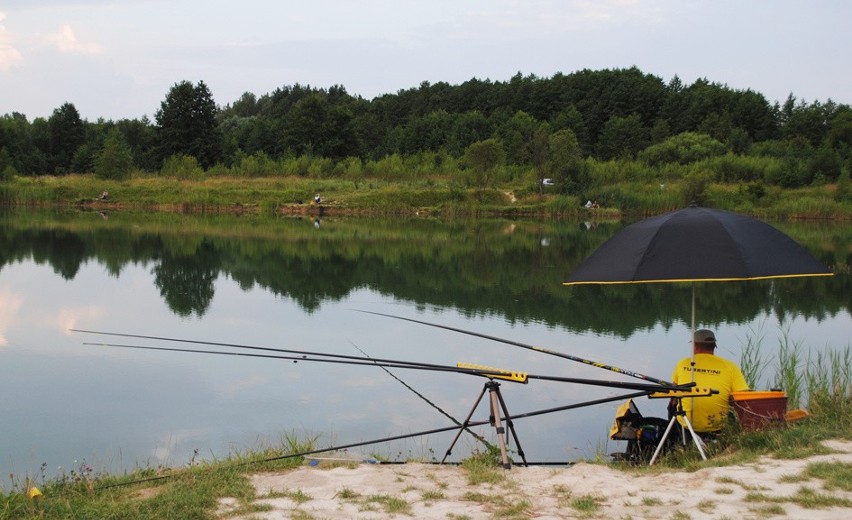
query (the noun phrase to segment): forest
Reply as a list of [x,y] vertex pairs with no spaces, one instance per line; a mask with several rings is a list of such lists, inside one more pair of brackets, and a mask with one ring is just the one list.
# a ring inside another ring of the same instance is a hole
[[291,176],[356,179],[371,177],[399,180],[431,176],[457,177],[469,185],[481,187],[504,181],[553,179],[554,192],[581,196],[595,184],[642,180],[661,182],[699,176],[710,182],[747,184],[757,198],[770,186],[786,188],[839,183],[838,196],[848,202],[849,169],[852,162],[852,110],[848,104],[799,100],[791,93],[783,103],[770,103],[759,91],[737,90],[701,78],[687,86],[676,76],[668,82],[635,68],[586,70],[544,78],[519,73],[507,81],[472,79],[461,84],[429,83],[368,99],[348,94],[343,86],[319,88],[297,84],[258,96],[249,92],[225,106],[217,106],[206,83],[182,81],[172,85],[153,118],[84,121],[71,101],[55,109],[50,117],[30,120],[22,113],[0,115],[0,180],[29,176],[92,173],[104,179],[125,179],[137,174],[201,178],[219,175],[254,177]]

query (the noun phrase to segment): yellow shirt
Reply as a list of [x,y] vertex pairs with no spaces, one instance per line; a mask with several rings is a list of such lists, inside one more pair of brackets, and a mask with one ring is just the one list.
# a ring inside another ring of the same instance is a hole
[[[712,354],[699,353],[695,355],[694,378],[693,377],[692,358],[686,358],[680,361],[675,367],[671,381],[676,384],[685,384],[694,381],[698,387],[708,387],[720,393],[706,397],[686,398],[682,400],[683,408],[696,432],[710,432],[720,430],[726,426],[730,403],[731,393],[737,391],[748,390],[748,386],[740,369],[735,363]],[[678,417],[679,421],[683,424],[682,417]]]

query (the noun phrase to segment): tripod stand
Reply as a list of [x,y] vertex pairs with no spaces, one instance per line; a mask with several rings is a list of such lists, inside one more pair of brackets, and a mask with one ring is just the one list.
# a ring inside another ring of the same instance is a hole
[[677,421],[677,417],[683,417],[683,421],[690,434],[692,439],[698,450],[703,460],[707,460],[703,447],[703,442],[700,437],[696,434],[688,417],[682,407],[682,398],[676,398],[676,411],[672,415],[665,431],[648,465],[653,465],[657,457],[665,444],[669,434]]
[[499,390],[500,384],[490,379],[484,386],[472,408],[446,452],[441,464],[451,455],[452,449],[464,430],[468,427],[472,416],[487,390],[489,392],[490,408],[490,416],[489,421],[496,429],[498,441],[501,451],[503,469],[511,469],[511,464],[508,458],[505,437],[505,430],[502,425],[501,418],[501,410],[506,418],[506,424],[513,437],[518,450],[518,454],[522,458],[524,465],[528,465],[516,433],[505,403]]

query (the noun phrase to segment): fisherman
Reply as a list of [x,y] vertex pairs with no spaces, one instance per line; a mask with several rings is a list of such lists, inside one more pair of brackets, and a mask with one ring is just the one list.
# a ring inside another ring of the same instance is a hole
[[[705,329],[695,330],[693,337],[693,356],[682,359],[675,367],[671,381],[676,385],[681,385],[695,382],[697,387],[718,390],[718,394],[702,397],[682,399],[682,408],[692,425],[696,433],[705,438],[712,438],[727,425],[730,408],[730,400],[734,391],[750,390],[742,372],[737,364],[714,354],[716,347],[716,338],[712,331]],[[683,416],[679,416],[678,421],[685,427]],[[670,408],[678,403],[673,399]]]
[[314,202],[316,205],[320,205],[321,203],[321,198],[319,193],[316,193],[314,197]]

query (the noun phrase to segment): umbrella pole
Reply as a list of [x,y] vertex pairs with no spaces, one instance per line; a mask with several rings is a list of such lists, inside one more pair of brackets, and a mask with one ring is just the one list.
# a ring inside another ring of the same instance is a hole
[[691,333],[694,334],[695,330],[696,301],[695,296],[695,283],[693,280],[692,285],[692,302],[691,308],[692,306],[691,313]]
[[[690,282],[692,286],[691,305],[691,331],[689,341],[690,339],[690,347],[692,351],[691,372],[691,383],[695,384],[695,352],[692,344],[696,328],[695,320],[696,310],[696,298],[695,281]],[[690,425],[690,431],[691,429],[691,423],[693,419],[693,401],[691,401],[690,412],[690,416],[686,418]],[[693,400],[695,399],[691,398],[689,399]]]

